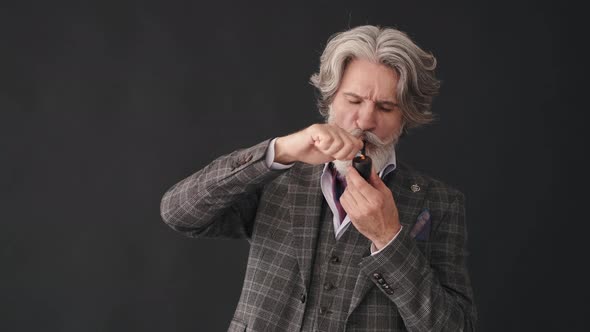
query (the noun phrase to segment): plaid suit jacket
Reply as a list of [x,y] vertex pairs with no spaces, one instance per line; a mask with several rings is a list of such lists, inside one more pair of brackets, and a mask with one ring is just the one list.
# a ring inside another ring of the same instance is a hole
[[[161,203],[161,217],[170,227],[191,237],[219,237],[248,238],[250,245],[249,258],[242,291],[229,331],[300,331],[305,309],[305,296],[309,285],[322,203],[324,199],[320,187],[320,177],[323,166],[297,163],[287,171],[269,170],[264,161],[269,140],[250,148],[239,150],[218,158],[201,170],[171,187],[165,194]],[[429,177],[419,174],[400,163],[394,177],[387,177],[385,183],[392,191],[404,229],[386,249],[374,256],[368,255],[362,259],[347,318],[346,331],[473,331],[476,318],[476,313],[469,276],[466,267],[466,233],[463,194]],[[428,233],[419,240],[409,234],[425,208],[429,212]],[[421,188],[417,191],[409,189],[415,184]]]

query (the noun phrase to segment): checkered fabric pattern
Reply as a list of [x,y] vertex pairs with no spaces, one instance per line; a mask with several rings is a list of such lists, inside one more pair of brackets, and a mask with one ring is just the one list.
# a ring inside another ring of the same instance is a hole
[[[322,209],[322,220],[318,237],[318,242],[315,249],[316,254],[313,263],[311,283],[308,292],[302,331],[342,331],[353,326],[356,322],[348,317],[348,311],[359,272],[359,264],[364,256],[369,255],[370,241],[358,232],[355,227],[348,227],[339,239],[335,239],[334,228],[331,223],[333,216],[332,211],[325,203]],[[380,327],[387,327],[388,321],[379,320]],[[371,331],[375,330],[370,326]]]
[[[250,252],[241,297],[228,331],[301,331],[303,323],[312,270],[322,220],[321,213],[324,199],[320,187],[320,178],[323,165],[312,166],[298,163],[288,170],[276,171],[269,169],[263,160],[270,140],[252,147],[236,151],[217,159],[201,170],[176,184],[165,193],[161,203],[161,216],[170,227],[191,237],[246,237],[250,243]],[[384,182],[391,189],[398,208],[403,229],[395,240],[379,254],[362,256],[358,265],[356,281],[346,287],[352,289],[344,324],[345,331],[472,331],[477,318],[470,281],[466,266],[466,231],[463,194],[434,179],[417,173],[400,162],[393,176],[387,176]],[[428,209],[430,234],[419,240],[412,237],[410,232],[418,216],[424,209]],[[422,189],[414,192],[410,189],[415,183]],[[339,325],[326,331],[342,331]]]

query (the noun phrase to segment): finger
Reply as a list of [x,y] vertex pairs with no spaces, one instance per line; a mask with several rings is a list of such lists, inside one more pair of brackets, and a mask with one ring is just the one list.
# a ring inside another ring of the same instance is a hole
[[[355,137],[346,132],[341,132],[340,134],[343,139],[348,143],[346,151],[342,151],[344,152],[348,152],[344,157],[343,155],[343,160],[352,160],[359,152],[362,147],[362,142]],[[359,145],[359,141],[360,143],[360,148]]]
[[376,188],[380,187],[383,183],[380,178],[376,172],[374,168],[372,170],[371,168],[370,178],[369,176],[368,182]]
[[314,144],[315,146],[319,151],[324,152],[331,146],[334,140],[333,136],[329,131],[325,130],[319,130],[314,136]]
[[364,211],[368,210],[368,209],[370,202],[360,191],[351,189],[349,193],[350,197],[354,200],[358,209],[358,211]]
[[356,150],[356,146],[355,149],[351,151],[351,153],[347,156],[347,160],[351,160],[355,158],[354,157],[359,153],[359,150]]
[[356,169],[352,166],[348,166],[346,176],[347,186],[351,185],[355,185],[359,178],[362,179],[362,178]]
[[324,153],[333,157],[334,159],[338,159],[339,152],[343,149],[345,148],[345,142],[343,142],[341,138],[336,134],[334,134],[333,139],[331,143],[324,151]]
[[344,160],[346,156],[350,150],[350,142],[337,131],[334,131],[335,141],[337,141],[338,145],[333,148],[336,148],[330,151],[332,157],[333,157],[337,160]]
[[391,191],[390,190],[381,179],[374,170],[372,170],[371,175],[369,179],[369,183],[376,189],[381,192],[385,193],[389,191]]
[[349,190],[350,195],[354,198],[357,204],[366,204],[370,202],[375,193],[374,194],[375,189],[370,186],[351,165],[349,167],[346,178],[347,182],[347,190]]
[[352,185],[359,188],[359,190],[364,187],[371,187],[371,186],[358,172],[353,166],[349,166],[346,178],[347,182],[347,185]]
[[329,126],[325,127],[326,135],[330,137],[325,139],[326,144],[318,145],[322,152],[333,157],[337,156],[340,151],[346,148],[347,141],[343,140],[337,129]]
[[360,138],[353,135],[349,132],[341,128],[339,128],[341,133],[348,138],[353,142],[354,148],[357,152],[358,151],[362,149],[364,143],[363,142]]
[[[389,188],[385,186],[373,170],[372,176],[376,176],[375,177],[377,181],[381,181],[382,189],[373,187],[373,185],[365,181],[355,169],[351,167],[352,171],[349,170],[348,174],[352,174],[350,180],[347,176],[347,188],[350,187],[351,189],[351,194],[355,194],[354,196],[357,201],[361,202],[365,202],[368,206],[379,205],[383,202],[384,194],[390,196],[391,196],[391,192]],[[356,171],[356,176],[354,175]]]
[[356,201],[353,197],[352,198],[349,191],[348,193],[348,187],[343,193],[340,198],[340,202],[347,214],[352,215],[350,216],[357,214],[354,212],[358,211],[358,205]]
[[344,143],[341,149],[332,156],[338,160],[351,160],[358,151],[357,149],[356,151],[356,145],[354,141],[344,133],[340,131],[337,133],[339,137],[342,141]]

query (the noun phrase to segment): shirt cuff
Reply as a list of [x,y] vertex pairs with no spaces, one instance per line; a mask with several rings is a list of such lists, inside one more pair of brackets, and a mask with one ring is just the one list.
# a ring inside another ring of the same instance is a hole
[[277,139],[278,138],[274,138],[270,143],[267,149],[265,162],[267,166],[268,167],[272,170],[280,170],[287,169],[293,166],[293,164],[287,164],[287,165],[275,162],[274,163],[275,153],[275,143]]
[[373,243],[371,243],[371,247],[370,248],[371,252],[371,256],[373,256],[379,253],[389,246],[397,237],[400,233],[403,227],[403,225],[402,224],[399,230],[394,236],[384,247],[379,250],[377,250],[377,249]]

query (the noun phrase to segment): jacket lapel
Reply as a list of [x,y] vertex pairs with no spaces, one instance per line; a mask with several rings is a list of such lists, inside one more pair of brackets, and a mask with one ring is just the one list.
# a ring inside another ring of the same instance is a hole
[[[398,211],[401,225],[408,230],[411,228],[419,211],[424,203],[424,198],[426,190],[426,183],[422,183],[416,182],[416,178],[409,173],[406,167],[401,166],[387,176],[385,180],[387,187],[391,189]],[[349,316],[359,304],[368,292],[374,285],[372,279],[368,276],[360,272],[357,278],[348,314]],[[417,184],[421,189],[415,192],[411,190],[412,185]]]
[[321,210],[324,198],[320,186],[320,179],[324,165],[316,165],[296,164],[291,170],[291,181],[288,187],[289,202],[293,202],[290,208],[292,227],[295,247],[298,253],[297,257],[300,268],[302,278],[306,289],[309,285],[311,275],[312,263],[318,236]]

